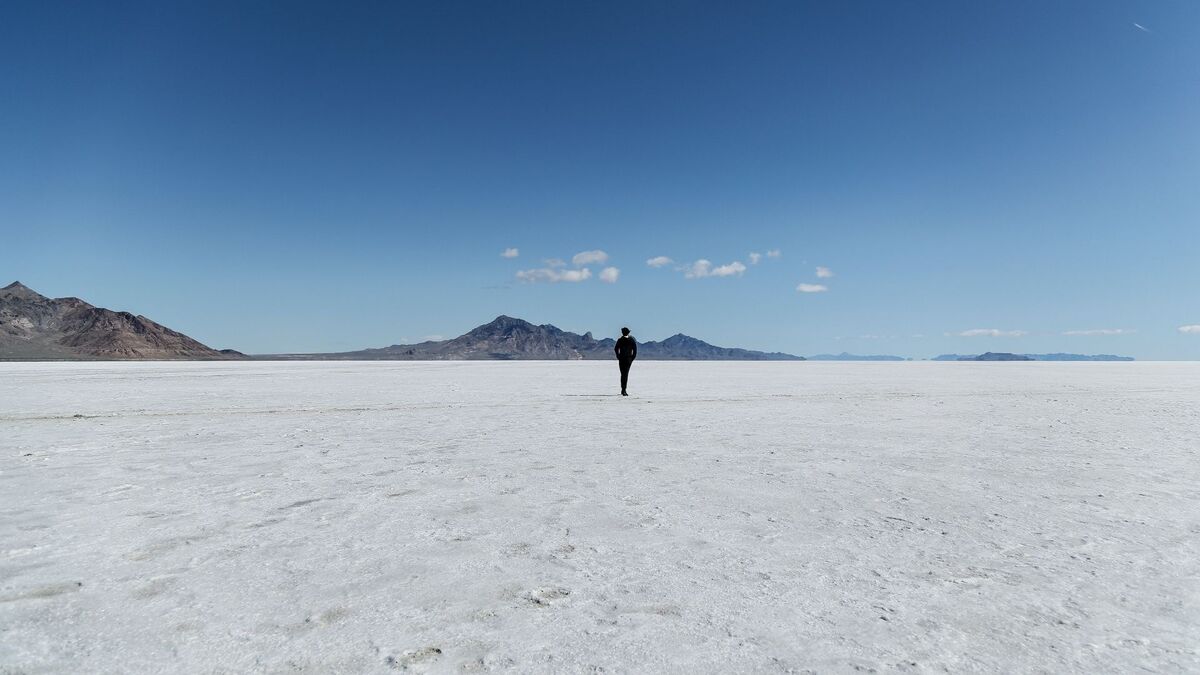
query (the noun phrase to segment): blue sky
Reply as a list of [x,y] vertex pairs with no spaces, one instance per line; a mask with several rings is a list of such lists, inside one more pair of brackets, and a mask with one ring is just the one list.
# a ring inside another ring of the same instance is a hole
[[[357,349],[462,332],[501,313],[605,336],[628,324],[643,341],[682,332],[719,344],[806,354],[844,351],[919,356],[987,351],[1119,353],[1143,358],[1200,359],[1200,310],[1200,2],[1039,2],[381,3],[6,3],[0,17],[0,274],[53,296],[76,295],[100,305],[142,313],[214,346],[261,352]],[[620,270],[614,284],[600,278],[609,267]]]

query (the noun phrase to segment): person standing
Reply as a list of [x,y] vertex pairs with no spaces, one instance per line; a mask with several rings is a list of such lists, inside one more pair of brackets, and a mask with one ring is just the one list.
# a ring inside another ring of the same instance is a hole
[[621,330],[622,336],[616,342],[614,350],[618,360],[620,370],[621,388],[621,396],[628,396],[627,389],[628,376],[630,368],[637,355],[637,344],[634,338],[630,334],[630,329],[624,326]]

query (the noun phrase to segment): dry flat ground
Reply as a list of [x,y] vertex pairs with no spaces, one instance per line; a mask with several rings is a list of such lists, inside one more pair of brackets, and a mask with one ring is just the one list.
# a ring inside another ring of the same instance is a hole
[[1199,672],[1200,666],[1200,363],[636,363],[629,400],[616,397],[616,363],[326,363],[102,363],[0,364],[0,672],[652,672]]

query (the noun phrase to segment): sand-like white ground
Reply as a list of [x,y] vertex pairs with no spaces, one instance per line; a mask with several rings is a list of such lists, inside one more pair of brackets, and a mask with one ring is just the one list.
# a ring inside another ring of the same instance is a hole
[[558,672],[1200,672],[1200,364],[908,363],[637,363],[628,400],[615,397],[615,363],[375,363],[0,364],[0,672],[384,672],[392,670]]

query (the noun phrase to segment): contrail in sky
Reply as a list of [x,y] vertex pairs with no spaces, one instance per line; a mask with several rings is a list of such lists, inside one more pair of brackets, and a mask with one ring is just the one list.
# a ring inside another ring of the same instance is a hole
[[1140,24],[1136,22],[1132,24],[1138,29],[1144,32],[1150,33],[1151,31],[1145,27]]

